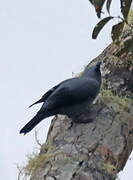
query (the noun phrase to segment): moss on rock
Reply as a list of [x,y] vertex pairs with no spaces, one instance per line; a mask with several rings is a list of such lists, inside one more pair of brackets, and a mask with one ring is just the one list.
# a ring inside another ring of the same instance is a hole
[[103,88],[101,91],[102,96],[101,97],[101,101],[108,106],[112,105],[112,106],[114,110],[115,111],[119,109],[119,112],[128,111],[130,107],[132,102],[131,99],[123,96],[114,95],[111,90],[105,89]]

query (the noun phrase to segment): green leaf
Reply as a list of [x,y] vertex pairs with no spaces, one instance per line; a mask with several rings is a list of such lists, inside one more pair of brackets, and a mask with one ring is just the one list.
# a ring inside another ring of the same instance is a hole
[[119,40],[119,36],[120,36],[123,30],[124,25],[124,21],[121,22],[117,24],[112,27],[112,33],[111,31],[112,40],[114,41],[118,41]]
[[103,6],[105,2],[105,0],[93,0],[94,2],[95,9],[97,13],[98,18],[102,17],[101,16]]
[[89,0],[91,4],[93,4],[93,0]]
[[104,4],[105,0],[89,0],[91,3],[91,5],[92,3],[95,8],[95,12],[96,11],[98,17],[100,18],[101,17],[102,9],[102,8]]
[[112,0],[107,0],[106,7],[107,10],[110,15],[110,7]]
[[107,22],[114,18],[115,17],[110,16],[108,17],[107,17],[101,20],[95,27],[92,34],[92,38],[95,39],[96,39],[98,35],[101,30],[105,25]]
[[132,2],[132,0],[120,0],[121,4],[121,11],[123,15],[123,16],[125,19],[126,20],[127,20],[128,15]]

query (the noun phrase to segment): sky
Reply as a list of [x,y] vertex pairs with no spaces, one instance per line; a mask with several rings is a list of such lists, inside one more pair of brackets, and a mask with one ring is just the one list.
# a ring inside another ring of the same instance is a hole
[[[35,150],[36,144],[33,130],[25,136],[19,134],[19,130],[35,115],[40,106],[36,106],[30,109],[26,108],[31,104],[38,99],[50,88],[54,86],[64,79],[71,78],[73,73],[78,73],[83,70],[84,66],[101,53],[111,42],[110,33],[112,23],[109,23],[100,34],[97,40],[92,40],[91,36],[92,30],[98,21],[99,21],[91,4],[86,0],[15,0],[5,0],[0,2],[0,77],[1,87],[0,100],[1,118],[0,135],[1,139],[0,158],[0,179],[7,180],[13,180],[17,179],[18,172],[15,164],[23,165],[26,161],[26,155],[31,153]],[[50,125],[51,118],[46,119],[37,126],[38,137],[43,144],[46,139],[48,129]],[[132,160],[129,160],[124,172],[120,176],[121,180],[131,179],[132,168],[133,164]],[[112,13],[118,15],[118,5],[116,3],[112,5]]]

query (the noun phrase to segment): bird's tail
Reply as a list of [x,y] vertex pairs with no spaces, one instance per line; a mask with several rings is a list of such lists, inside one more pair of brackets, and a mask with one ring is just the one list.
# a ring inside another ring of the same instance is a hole
[[27,108],[29,108],[36,104],[41,103],[44,101],[41,99],[32,104]]
[[44,113],[37,113],[24,127],[20,130],[20,134],[23,133],[24,133],[24,135],[32,130],[36,125],[40,123],[40,121],[47,117]]

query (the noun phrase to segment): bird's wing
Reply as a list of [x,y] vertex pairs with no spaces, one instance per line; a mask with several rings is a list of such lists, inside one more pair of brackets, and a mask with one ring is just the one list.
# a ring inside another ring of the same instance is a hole
[[[86,78],[72,78],[74,79],[70,79],[70,80],[63,83],[48,97],[47,101],[43,104],[41,109],[39,110],[42,111],[51,110],[60,108],[61,107],[70,106],[74,104],[82,103],[85,100],[90,97],[92,92],[92,95],[94,90],[95,92],[95,83],[93,82],[91,82]],[[91,83],[91,87],[90,84],[90,82]]]
[[30,104],[29,108],[36,104],[40,103],[45,102],[48,97],[54,92],[56,88],[60,86],[60,84],[59,84],[55,86],[48,91],[37,101],[31,105]]

